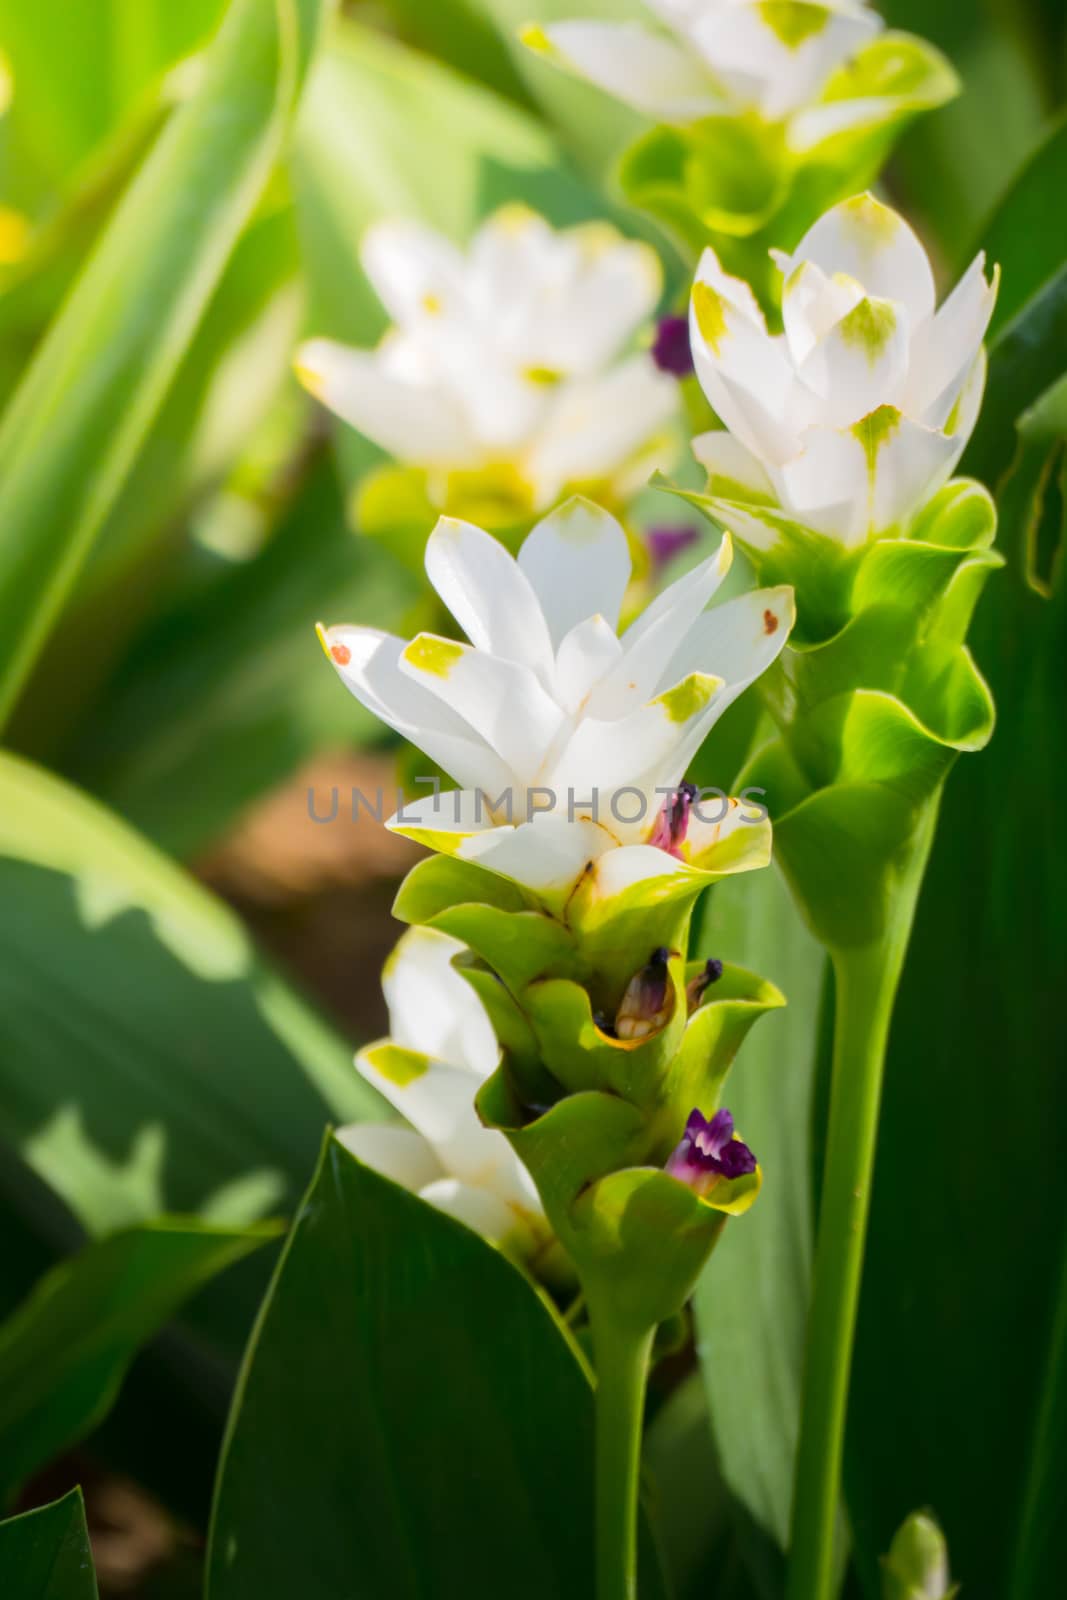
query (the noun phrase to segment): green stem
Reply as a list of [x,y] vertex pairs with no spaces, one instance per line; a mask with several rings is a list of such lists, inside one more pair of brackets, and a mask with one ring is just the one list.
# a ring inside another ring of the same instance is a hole
[[640,1462],[645,1389],[655,1329],[639,1332],[620,1326],[607,1308],[590,1300],[590,1318],[596,1362],[596,1508],[597,1600],[637,1600],[637,1541]]
[[933,800],[917,834],[907,870],[899,880],[884,936],[874,945],[832,951],[836,984],[833,1081],[807,1343],[795,1484],[787,1600],[831,1600],[835,1584],[835,1534],[839,1505],[849,1384],[875,1156],[886,1048],[892,1012],[936,821],[937,799]]

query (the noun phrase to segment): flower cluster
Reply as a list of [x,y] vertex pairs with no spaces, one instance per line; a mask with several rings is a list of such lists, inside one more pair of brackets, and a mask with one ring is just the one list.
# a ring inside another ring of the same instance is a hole
[[454,501],[457,483],[471,489],[471,479],[518,509],[545,510],[572,485],[593,485],[612,499],[624,499],[656,467],[672,460],[678,393],[645,350],[626,349],[657,306],[663,284],[657,255],[647,244],[625,240],[610,224],[596,222],[558,232],[524,206],[509,205],[480,227],[467,252],[419,222],[387,219],[368,230],[361,251],[363,267],[393,324],[376,350],[358,350],[317,338],[301,346],[297,371],[309,391],[390,455],[425,472],[431,502],[443,510]]

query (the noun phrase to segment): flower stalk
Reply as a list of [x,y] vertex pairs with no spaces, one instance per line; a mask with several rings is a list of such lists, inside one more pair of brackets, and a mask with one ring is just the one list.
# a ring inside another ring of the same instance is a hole
[[596,1366],[596,1514],[597,1600],[637,1600],[637,1587],[639,1480],[645,1391],[655,1329],[632,1330],[620,1325],[610,1310],[593,1299],[589,1308]]
[[801,1425],[796,1464],[787,1600],[831,1600],[834,1591],[835,1551],[850,1373],[859,1301],[887,1044],[893,1009],[939,809],[939,792],[927,804],[884,936],[872,945],[831,951],[835,982],[834,1050],[830,1113],[802,1397]]

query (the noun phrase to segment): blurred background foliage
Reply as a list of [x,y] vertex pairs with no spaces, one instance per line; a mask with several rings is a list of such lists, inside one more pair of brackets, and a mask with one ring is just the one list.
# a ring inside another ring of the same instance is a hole
[[[515,29],[530,18],[640,14],[639,0],[383,0],[331,8],[309,0],[0,0],[0,702],[8,710],[0,770],[0,1476],[11,1506],[38,1507],[84,1481],[102,1594],[196,1595],[215,1464],[236,1370],[276,1251],[265,1219],[295,1214],[328,1123],[382,1114],[349,1065],[352,1045],[381,1028],[378,968],[396,933],[387,911],[410,851],[370,828],[317,828],[306,794],[396,781],[382,733],[323,669],[312,627],[317,616],[401,627],[418,589],[381,528],[360,528],[359,487],[381,456],[312,405],[291,376],[292,350],[308,332],[371,344],[385,325],[356,253],[364,227],[382,214],[415,214],[460,240],[502,201],[522,198],[560,225],[599,214],[656,239],[614,186],[615,163],[638,120],[520,49]],[[1058,1588],[1067,1464],[1067,1257],[1059,1166],[1065,1122],[1067,877],[1057,800],[1067,769],[1063,549],[1067,496],[1067,20],[1061,0],[882,0],[887,18],[940,44],[962,74],[964,94],[907,133],[884,184],[933,250],[946,286],[982,245],[1003,267],[985,412],[964,466],[998,494],[1006,571],[987,588],[973,642],[1000,709],[993,746],[953,775],[892,1036],[848,1442],[849,1594],[879,1595],[878,1560],[907,1512],[928,1503],[947,1529],[954,1571],[974,1600],[1036,1600]],[[696,1299],[694,1339],[657,1374],[647,1458],[648,1506],[672,1593],[775,1600],[781,1592],[825,1087],[825,965],[774,875],[716,889],[702,921],[706,951],[765,972],[791,1000],[746,1046],[733,1109],[769,1175],[759,1208],[726,1235]],[[328,1148],[319,1169],[317,1229],[298,1230],[273,1287],[222,1475],[221,1526],[247,1546],[275,1489],[247,1465],[281,1451],[306,1486],[268,1515],[331,1528],[347,1515],[338,1480],[371,1492],[352,1432],[375,1434],[375,1472],[414,1475],[419,1504],[436,1504],[443,1467],[417,1439],[447,1440],[456,1421],[423,1383],[390,1393],[392,1439],[381,1439],[368,1401],[391,1355],[330,1276],[355,1271],[355,1237],[381,1280],[400,1227],[389,1187],[342,1172]],[[580,1490],[550,1464],[587,1451],[589,1389],[560,1324],[482,1247],[433,1214],[418,1218],[419,1279],[404,1360],[462,1371],[457,1285],[475,1295],[488,1346],[509,1326],[513,1364],[455,1379],[507,1413],[527,1452],[515,1472],[486,1468],[477,1518],[529,1552],[528,1591],[586,1598],[582,1549],[567,1544]],[[295,1429],[285,1383],[310,1314],[350,1400],[327,1435]],[[83,1550],[82,1508],[71,1498],[0,1528],[0,1590],[44,1539]],[[336,1600],[338,1570],[380,1583],[348,1530],[300,1590]],[[218,1597],[296,1592],[282,1561],[215,1580]],[[757,729],[739,707],[716,754],[738,766]],[[31,1591],[65,1600],[87,1593],[76,1559]],[[536,1531],[514,1522],[524,1495],[542,1508]],[[453,1487],[447,1526],[473,1526]]]

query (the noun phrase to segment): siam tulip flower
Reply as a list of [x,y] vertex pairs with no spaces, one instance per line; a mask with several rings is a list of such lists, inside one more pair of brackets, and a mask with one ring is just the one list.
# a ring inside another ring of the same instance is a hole
[[[793,599],[788,587],[753,592],[705,610],[730,565],[731,542],[670,586],[619,637],[615,628],[632,569],[627,538],[615,518],[586,500],[572,499],[536,525],[515,558],[487,533],[465,522],[442,518],[426,544],[426,574],[471,643],[422,634],[407,642],[367,627],[341,626],[319,630],[326,653],[349,690],[373,713],[424,752],[463,787],[405,805],[389,825],[437,849],[481,864],[562,905],[592,862],[603,893],[651,878],[764,864],[769,838],[737,801],[692,806],[676,818],[678,783],[719,715],[778,656],[793,624]],[[668,806],[669,848],[659,848]]]
[[533,1181],[503,1135],[482,1125],[473,1106],[476,1092],[499,1064],[500,1051],[491,1023],[477,995],[452,964],[465,948],[459,941],[431,929],[416,926],[403,935],[383,971],[383,987],[389,1010],[390,1037],[360,1050],[355,1060],[361,1075],[405,1117],[410,1126],[358,1124],[341,1129],[338,1138],[363,1162],[527,1261],[537,1255],[542,1268],[553,1240]]
[[748,1146],[735,1136],[733,1116],[724,1108],[716,1112],[709,1121],[697,1108],[690,1115],[681,1142],[665,1164],[667,1173],[687,1184],[704,1197],[723,1179],[731,1180],[757,1172],[757,1162]]
[[431,501],[440,508],[449,503],[449,483],[482,473],[525,513],[550,507],[571,484],[595,484],[622,498],[644,483],[654,465],[673,456],[678,388],[658,370],[648,350],[625,352],[635,333],[652,314],[662,290],[658,257],[647,244],[624,239],[610,224],[596,222],[557,232],[535,212],[510,204],[481,227],[466,253],[419,222],[386,220],[369,228],[362,245],[362,264],[394,324],[376,350],[359,350],[315,338],[298,351],[297,372],[306,386],[331,409],[401,463],[426,470]]
[[740,536],[759,548],[776,542],[774,513],[851,547],[873,536],[904,531],[914,514],[948,480],[971,434],[981,401],[986,369],[982,342],[995,304],[997,273],[987,282],[980,254],[938,311],[931,264],[918,238],[899,216],[867,194],[837,205],[815,224],[791,256],[774,253],[784,279],[782,335],[771,335],[747,284],[724,273],[712,249],[704,252],[691,299],[691,335],[698,380],[728,431],[709,432],[694,440],[694,452],[709,472],[711,503]]
[[833,72],[883,28],[882,19],[862,0],[771,0],[647,0],[662,26],[656,30],[636,22],[569,21],[524,30],[523,41],[640,111],[660,121],[685,124],[709,117],[754,112],[769,122],[787,122],[792,142],[804,147],[823,123],[810,109]]

